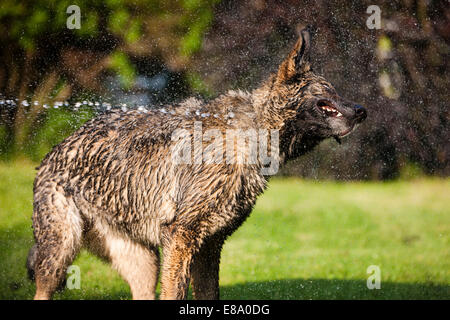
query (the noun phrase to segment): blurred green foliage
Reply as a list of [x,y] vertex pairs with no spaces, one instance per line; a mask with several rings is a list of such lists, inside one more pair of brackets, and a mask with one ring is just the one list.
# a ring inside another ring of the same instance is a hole
[[7,129],[5,125],[0,125],[0,159],[5,158],[8,149],[7,136]]
[[423,170],[419,164],[412,162],[405,161],[400,169],[399,175],[399,179],[404,180],[410,180],[422,178],[426,175],[425,174]]
[[[201,48],[204,34],[211,24],[213,17],[213,10],[218,0],[80,0],[43,0],[25,1],[5,0],[0,2],[0,38],[2,45],[0,52],[3,62],[0,66],[0,96],[21,100],[38,100],[40,105],[18,106],[15,111],[0,109],[0,158],[9,158],[24,155],[38,161],[55,144],[71,133],[83,122],[93,116],[93,112],[72,113],[68,110],[42,108],[45,103],[52,105],[56,101],[79,99],[80,96],[91,98],[101,95],[103,85],[102,78],[105,74],[117,75],[123,90],[132,90],[138,72],[133,60],[158,58],[173,70],[185,70],[192,56]],[[199,76],[192,72],[186,72],[184,81],[189,85],[189,89],[204,95],[211,95],[209,90]],[[73,20],[75,12],[67,9],[74,4],[80,8],[80,29],[68,29],[67,22]]]
[[42,120],[42,125],[35,131],[34,136],[30,139],[26,148],[25,147],[26,153],[32,161],[40,161],[48,152],[54,146],[58,144],[80,127],[87,121],[94,116],[94,112],[89,106],[85,106],[76,111],[70,110],[66,108],[50,109],[46,112]]
[[[213,17],[212,6],[204,6],[204,1],[200,0],[183,0],[183,6],[189,13],[183,17],[182,24],[188,31],[182,38],[180,48],[181,53],[186,56],[190,56],[201,48],[202,41],[204,32],[209,26],[212,21]],[[212,4],[218,3],[218,0],[213,0]]]
[[[69,6],[76,5],[80,8],[81,16],[81,29],[72,29],[75,36],[81,38],[91,38],[101,36],[105,32],[120,38],[124,43],[131,44],[138,42],[144,35],[144,21],[160,16],[169,21],[173,18],[175,22],[172,29],[181,35],[178,46],[180,54],[188,57],[200,49],[204,33],[211,24],[213,17],[213,8],[220,0],[187,0],[181,1],[161,0],[157,1],[113,0],[104,1],[100,0],[83,1],[55,0],[39,0],[20,2],[13,0],[5,0],[0,3],[0,27],[8,32],[0,37],[9,42],[16,42],[26,51],[35,51],[46,34],[56,34],[67,29],[66,25],[68,17],[72,15],[66,11]],[[132,75],[130,63],[123,55],[115,50],[112,69],[123,76],[125,86],[129,86]],[[149,35],[154,37],[160,35]]]
[[117,72],[120,78],[122,86],[126,88],[130,88],[133,84],[136,75],[136,71],[134,67],[131,63],[130,60],[126,54],[122,52],[114,52],[111,56],[111,69]]

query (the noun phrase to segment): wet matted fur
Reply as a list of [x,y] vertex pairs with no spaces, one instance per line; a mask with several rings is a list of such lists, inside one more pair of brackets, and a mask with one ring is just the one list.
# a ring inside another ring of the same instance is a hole
[[[364,109],[340,97],[329,82],[312,72],[309,60],[310,50],[310,31],[303,29],[292,51],[279,67],[261,86],[251,92],[231,91],[209,102],[189,99],[179,104],[148,112],[128,111],[113,111],[91,120],[52,150],[41,163],[34,184],[34,203],[33,222],[35,245],[30,251],[27,265],[36,282],[36,299],[49,299],[60,284],[64,281],[66,270],[81,248],[85,247],[111,263],[129,284],[134,299],[154,299],[161,264],[161,299],[184,299],[191,282],[195,299],[219,299],[219,263],[221,249],[226,238],[236,230],[250,214],[257,198],[265,189],[268,177],[263,174],[261,168],[265,165],[259,160],[252,164],[221,161],[214,163],[196,162],[183,164],[175,163],[171,156],[175,142],[172,135],[177,129],[186,129],[194,144],[206,145],[205,141],[191,133],[197,123],[201,123],[201,130],[213,129],[222,134],[231,129],[276,130],[279,134],[279,153],[272,154],[280,164],[304,154],[326,138],[333,137],[337,139],[347,134],[367,116]],[[159,256],[160,246],[163,253],[162,265]]]

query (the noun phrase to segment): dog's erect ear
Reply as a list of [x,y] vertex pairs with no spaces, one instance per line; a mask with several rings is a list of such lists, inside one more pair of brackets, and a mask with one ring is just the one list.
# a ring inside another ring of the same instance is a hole
[[281,83],[288,82],[294,78],[300,76],[306,72],[310,70],[310,58],[309,60],[310,53],[311,27],[307,26],[309,27],[304,28],[299,31],[299,38],[295,45],[293,49],[289,54],[287,58],[283,61],[279,68],[277,75],[277,81]]

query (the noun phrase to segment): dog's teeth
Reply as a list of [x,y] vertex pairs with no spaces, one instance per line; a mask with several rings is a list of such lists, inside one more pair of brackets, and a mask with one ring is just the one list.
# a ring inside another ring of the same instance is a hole
[[323,111],[331,113],[331,115],[338,117],[342,117],[342,115],[339,111],[332,107],[327,106],[323,106],[321,107]]

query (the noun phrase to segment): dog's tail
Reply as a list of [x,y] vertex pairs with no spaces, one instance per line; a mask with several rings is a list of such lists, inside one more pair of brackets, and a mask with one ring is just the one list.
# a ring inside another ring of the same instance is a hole
[[30,250],[28,254],[26,265],[28,273],[28,276],[30,280],[35,280],[35,266],[37,258],[38,251],[37,244],[34,244],[32,248]]

